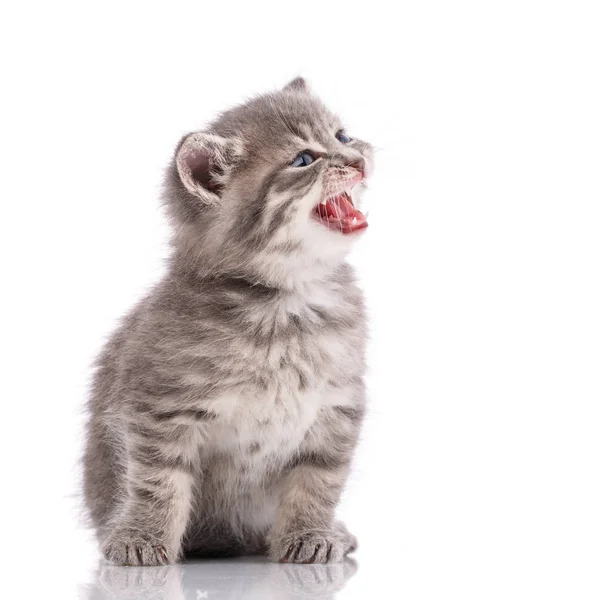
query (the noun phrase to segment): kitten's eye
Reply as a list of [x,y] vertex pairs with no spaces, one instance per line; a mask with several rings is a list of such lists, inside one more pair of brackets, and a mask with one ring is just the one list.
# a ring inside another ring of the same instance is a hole
[[304,167],[310,165],[315,159],[309,152],[305,151],[297,155],[296,157],[290,165],[290,166],[295,167]]
[[353,140],[342,130],[341,130],[337,132],[336,137],[341,143],[346,144]]

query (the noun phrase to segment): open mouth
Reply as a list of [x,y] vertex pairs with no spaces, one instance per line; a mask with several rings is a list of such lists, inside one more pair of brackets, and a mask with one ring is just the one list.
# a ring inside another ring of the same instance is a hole
[[322,200],[313,210],[315,214],[315,218],[332,230],[337,231],[343,234],[350,234],[365,229],[368,225],[366,217],[354,205],[350,195],[347,191],[343,191]]

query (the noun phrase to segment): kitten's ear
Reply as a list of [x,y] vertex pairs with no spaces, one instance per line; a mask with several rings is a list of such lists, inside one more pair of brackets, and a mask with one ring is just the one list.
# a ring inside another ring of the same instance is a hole
[[241,142],[236,138],[225,138],[214,134],[198,132],[187,135],[181,142],[176,153],[176,166],[181,181],[189,192],[207,204],[219,202],[220,195],[232,168],[242,151]]
[[297,77],[290,82],[282,89],[285,91],[309,92],[309,87],[307,81],[302,77]]

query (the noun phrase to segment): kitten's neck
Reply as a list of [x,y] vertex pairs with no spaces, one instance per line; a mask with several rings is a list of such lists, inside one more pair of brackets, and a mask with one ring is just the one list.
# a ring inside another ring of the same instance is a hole
[[189,255],[182,255],[176,252],[171,259],[172,272],[192,281],[203,282],[226,282],[230,284],[264,291],[265,293],[304,294],[307,288],[318,286],[320,282],[326,282],[337,278],[338,274],[349,269],[349,265],[344,260],[332,265],[315,261],[308,262],[299,260],[295,263],[274,260],[270,262],[266,260],[254,261],[250,260],[246,263],[238,266],[222,264],[214,265],[207,261],[191,260]]

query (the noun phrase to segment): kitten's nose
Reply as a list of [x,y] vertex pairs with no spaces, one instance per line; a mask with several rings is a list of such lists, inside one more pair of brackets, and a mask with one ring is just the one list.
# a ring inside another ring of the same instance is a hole
[[362,157],[358,159],[353,159],[350,161],[346,163],[346,166],[353,168],[359,171],[364,178],[365,172],[365,161]]

